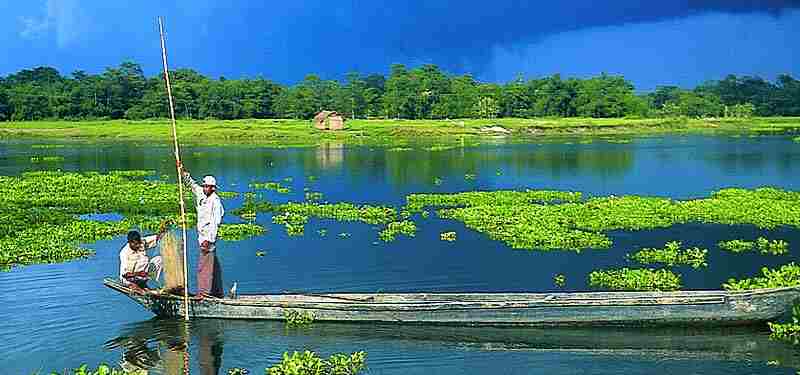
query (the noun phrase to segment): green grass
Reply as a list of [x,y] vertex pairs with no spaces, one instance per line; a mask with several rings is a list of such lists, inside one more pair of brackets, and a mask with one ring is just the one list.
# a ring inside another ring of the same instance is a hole
[[[328,142],[365,145],[397,145],[412,141],[424,140],[430,150],[444,150],[455,146],[478,144],[493,137],[480,129],[489,125],[502,126],[510,131],[507,139],[527,142],[546,136],[566,136],[641,135],[667,133],[773,133],[800,129],[800,118],[784,117],[743,119],[623,119],[555,118],[522,119],[516,118],[448,120],[351,120],[347,122],[347,129],[339,132],[321,131],[312,128],[310,121],[281,119],[213,120],[178,121],[178,137],[183,142],[207,145],[234,144],[249,144],[278,147],[311,146]],[[171,138],[171,128],[167,120],[134,121],[115,120],[71,122],[65,121],[0,122],[0,138],[74,139],[94,141],[113,140],[157,141],[168,142]]]

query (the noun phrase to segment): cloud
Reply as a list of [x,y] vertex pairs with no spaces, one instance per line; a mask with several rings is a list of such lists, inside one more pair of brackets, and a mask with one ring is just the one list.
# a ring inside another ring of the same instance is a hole
[[554,34],[534,43],[507,45],[496,44],[492,49],[492,57],[486,70],[486,77],[494,81],[509,81],[517,74],[532,78],[558,73],[568,77],[587,77],[602,73],[621,74],[633,81],[638,90],[650,91],[659,85],[674,84],[685,87],[692,87],[703,81],[721,79],[728,73],[741,75],[758,74],[770,80],[783,73],[798,74],[799,53],[793,48],[796,40],[800,40],[800,10],[785,11],[782,17],[742,12],[706,13],[691,17],[654,22],[583,29]]
[[34,40],[43,38],[53,33],[55,38],[58,48],[65,48],[78,39],[82,33],[86,31],[86,26],[76,0],[47,0],[42,7],[43,16],[35,17],[23,16],[19,17],[21,28],[19,34],[23,39]]

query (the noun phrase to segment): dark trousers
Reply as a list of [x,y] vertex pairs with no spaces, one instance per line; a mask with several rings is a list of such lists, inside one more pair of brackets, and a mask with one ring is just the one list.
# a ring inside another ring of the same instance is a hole
[[202,294],[206,294],[217,297],[224,297],[224,292],[222,286],[222,276],[220,264],[215,251],[205,252],[201,251],[198,261],[197,283],[198,287],[198,293]]

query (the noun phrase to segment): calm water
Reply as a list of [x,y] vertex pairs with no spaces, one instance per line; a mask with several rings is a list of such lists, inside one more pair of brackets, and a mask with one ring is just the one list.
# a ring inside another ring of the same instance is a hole
[[[659,372],[739,374],[762,373],[793,373],[800,365],[796,349],[768,340],[763,329],[709,330],[558,330],[411,327],[316,324],[309,329],[287,331],[281,323],[197,321],[186,327],[170,321],[158,321],[130,300],[101,286],[101,279],[117,273],[117,255],[124,238],[88,244],[98,252],[92,259],[56,265],[31,266],[0,274],[0,373],[20,374],[63,369],[83,363],[126,361],[153,364],[155,373],[170,373],[188,352],[194,373],[225,373],[230,367],[245,367],[256,373],[277,362],[284,351],[308,349],[324,354],[366,350],[370,374],[555,373],[641,374]],[[186,147],[183,151],[186,166],[196,174],[214,173],[223,190],[246,192],[248,183],[279,180],[292,188],[292,194],[263,193],[271,201],[303,200],[304,188],[323,193],[327,202],[343,201],[400,206],[408,193],[531,188],[581,191],[589,195],[654,195],[682,199],[705,196],[719,188],[773,186],[800,191],[800,146],[784,136],[750,138],[676,136],[635,139],[627,143],[497,145],[439,151],[396,151],[336,145],[298,149]],[[709,249],[709,268],[702,272],[678,267],[688,289],[718,288],[728,278],[754,275],[762,265],[773,266],[800,259],[800,231],[784,228],[766,231],[749,226],[683,225],[654,231],[610,233],[615,245],[610,250],[546,253],[512,250],[456,222],[416,216],[417,237],[376,244],[379,228],[364,224],[312,219],[303,237],[288,237],[282,226],[272,225],[269,214],[259,214],[257,221],[268,228],[266,235],[243,241],[222,243],[219,251],[226,287],[236,280],[242,293],[297,291],[399,292],[404,291],[555,291],[552,279],[557,272],[566,275],[566,290],[586,290],[586,275],[593,269],[625,265],[625,254],[640,247],[660,247],[670,239]],[[61,148],[35,148],[36,142],[10,142],[0,143],[0,175],[14,175],[29,170],[60,168],[75,171],[103,171],[119,169],[153,169],[168,176],[175,173],[168,146],[143,144],[92,145],[70,144]],[[714,247],[719,240],[738,238],[753,239],[760,235],[789,241],[790,257],[724,254]],[[64,156],[61,162],[31,163],[31,156]],[[451,243],[438,240],[440,231],[457,231],[458,240]],[[228,212],[241,204],[241,198],[224,201]],[[336,235],[344,231],[353,235],[345,239]],[[225,222],[239,222],[238,218],[228,215]],[[266,251],[266,257],[255,257],[255,251]],[[779,361],[781,366],[768,366],[767,361]],[[475,174],[475,180],[464,179],[465,174]],[[326,228],[326,238],[316,232]]]

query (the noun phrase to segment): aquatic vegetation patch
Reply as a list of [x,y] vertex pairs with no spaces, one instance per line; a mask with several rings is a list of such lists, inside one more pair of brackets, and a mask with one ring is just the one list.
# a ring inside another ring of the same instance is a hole
[[782,323],[768,322],[768,325],[771,332],[770,338],[783,341],[789,342],[795,345],[800,344],[800,305],[795,304],[792,309],[792,317],[790,322]]
[[386,227],[379,234],[379,238],[385,242],[394,241],[398,235],[402,234],[410,237],[414,237],[416,232],[416,226],[414,222],[407,220],[399,221],[388,223]]
[[393,221],[397,218],[397,211],[393,208],[384,206],[358,205],[347,203],[323,204],[311,202],[306,202],[300,203],[290,202],[285,204],[275,207],[275,211],[279,214],[273,217],[273,223],[287,225],[287,232],[294,235],[302,235],[303,231],[303,227],[308,221],[310,217],[333,219],[338,221],[355,222],[362,222],[368,224],[387,224]]
[[305,200],[308,201],[318,201],[323,199],[323,193],[319,192],[306,192],[305,195]]
[[412,151],[413,149],[414,148],[404,147],[393,147],[386,150],[389,152],[397,152]]
[[313,323],[315,318],[313,312],[288,309],[284,309],[283,314],[287,325],[291,327],[300,327],[307,326]]
[[[409,210],[419,210],[424,206],[457,207],[438,210],[439,217],[461,221],[470,228],[486,234],[493,239],[502,241],[513,248],[522,249],[553,250],[559,249],[579,251],[590,248],[608,248],[612,242],[603,232],[615,230],[645,230],[669,227],[673,225],[692,222],[726,224],[751,224],[763,229],[770,229],[782,225],[800,227],[800,193],[772,188],[760,188],[755,190],[737,189],[724,189],[716,192],[709,198],[681,201],[655,197],[621,196],[598,197],[578,202],[579,193],[534,191],[526,198],[522,193],[494,192],[475,192],[451,194],[427,194],[411,195],[407,197]],[[564,203],[548,204],[548,200],[576,200]],[[476,194],[473,199],[468,199],[469,194]],[[537,197],[545,203],[535,202]]]
[[800,136],[793,138],[793,142],[798,143],[800,143]]
[[60,156],[34,156],[30,158],[31,163],[36,163],[55,162],[60,162],[64,160],[64,157]]
[[274,191],[283,194],[287,194],[291,192],[291,188],[284,186],[279,182],[254,182],[247,185],[252,189],[262,189]]
[[489,205],[516,205],[536,203],[571,202],[579,201],[581,198],[581,193],[577,192],[570,192],[543,190],[529,190],[521,191],[502,190],[498,191],[476,191],[448,194],[411,194],[406,197],[407,207],[410,212],[421,212],[424,207],[467,207]]
[[239,196],[239,192],[227,191],[217,191],[216,193],[220,198],[225,199],[230,199],[235,198]]
[[63,148],[66,146],[62,144],[34,144],[30,146],[33,149],[48,149]]
[[553,279],[554,283],[555,286],[561,288],[565,286],[566,279],[565,275],[561,274],[556,274]]
[[456,240],[456,232],[450,231],[451,232],[446,232],[440,233],[440,240],[445,241],[452,242]]
[[232,211],[233,214],[247,220],[255,220],[257,212],[271,212],[275,207],[269,202],[260,200],[256,194],[248,191],[245,195],[245,199],[241,207],[237,208]]
[[71,371],[67,370],[62,374],[56,372],[52,372],[51,375],[146,375],[148,371],[142,370],[131,370],[131,371],[113,367],[106,364],[101,364],[95,368],[90,368],[84,364],[77,368],[76,368]]
[[660,263],[670,266],[683,265],[688,265],[695,269],[708,266],[706,259],[708,249],[701,249],[697,247],[682,249],[682,243],[679,241],[670,241],[665,244],[664,248],[645,248],[640,250],[633,254],[628,255],[629,259],[645,265],[649,264]]
[[272,217],[272,222],[276,224],[281,224],[285,226],[288,235],[293,236],[302,236],[304,233],[305,225],[309,219],[307,215],[305,215],[289,212],[283,212]]
[[769,288],[777,288],[797,286],[800,285],[800,267],[793,262],[774,269],[770,269],[764,266],[761,270],[763,276],[759,276],[738,280],[732,278],[722,285],[725,290],[743,290]]
[[280,363],[269,368],[265,371],[266,375],[355,375],[361,373],[366,367],[366,353],[362,351],[353,353],[349,355],[345,354],[335,354],[327,359],[320,358],[316,353],[307,350],[302,352],[284,353]]
[[781,240],[769,240],[763,237],[759,237],[754,241],[749,241],[737,239],[728,241],[722,241],[717,244],[720,249],[736,253],[755,251],[765,255],[784,255],[788,253],[788,242]]
[[240,240],[264,234],[265,228],[261,225],[250,223],[245,223],[241,224],[223,224],[219,227],[218,236],[221,240],[234,241]]
[[636,269],[623,268],[607,270],[592,271],[588,277],[590,287],[603,289],[627,291],[673,291],[681,288],[681,279],[680,275],[664,269]]

